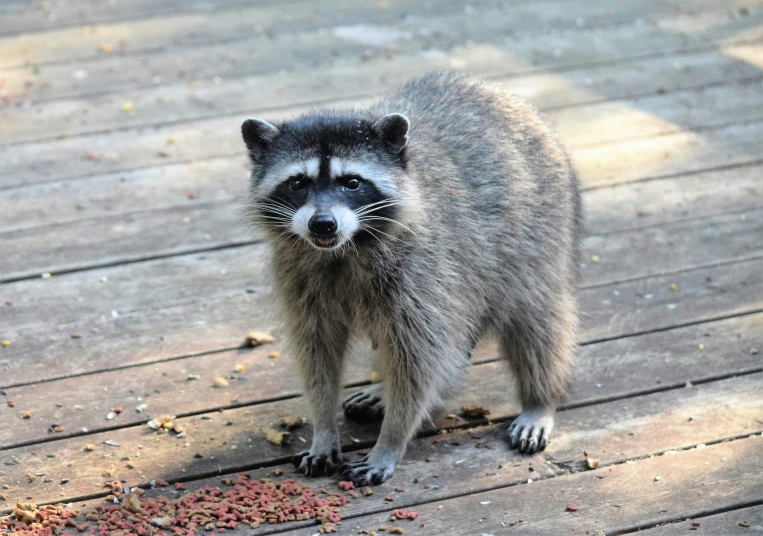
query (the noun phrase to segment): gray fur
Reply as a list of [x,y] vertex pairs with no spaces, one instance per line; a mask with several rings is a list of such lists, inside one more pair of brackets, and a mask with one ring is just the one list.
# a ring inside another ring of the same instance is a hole
[[[311,475],[335,470],[340,445],[336,416],[343,359],[350,339],[364,334],[377,342],[385,396],[373,404],[376,414],[382,405],[384,417],[378,441],[366,460],[344,467],[345,475],[367,485],[389,479],[412,436],[442,395],[459,383],[475,341],[487,334],[496,336],[517,383],[524,413],[510,426],[510,445],[528,453],[544,448],[552,431],[554,410],[567,391],[576,339],[579,248],[582,215],[577,176],[551,128],[533,107],[488,83],[452,73],[435,73],[413,80],[366,111],[348,112],[370,125],[389,113],[401,114],[411,122],[404,146],[399,163],[386,165],[390,183],[396,192],[396,223],[362,247],[319,251],[302,239],[265,225],[273,247],[272,266],[276,293],[282,306],[292,355],[297,359],[313,415],[315,434],[310,451],[297,458],[301,470]],[[259,185],[269,165],[282,165],[291,158],[311,156],[305,147],[279,153],[275,143],[272,155],[256,156],[251,201],[258,208],[267,194]],[[336,149],[340,156],[352,154],[381,166],[368,147]],[[337,112],[314,113],[313,120],[330,120]],[[344,408],[358,409],[349,398]],[[291,123],[277,126],[284,133]]]

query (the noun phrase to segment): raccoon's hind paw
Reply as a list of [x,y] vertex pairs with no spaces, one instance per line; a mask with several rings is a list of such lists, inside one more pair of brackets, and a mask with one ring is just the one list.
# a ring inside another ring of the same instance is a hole
[[383,384],[375,384],[371,386],[351,394],[343,401],[343,408],[346,416],[351,419],[358,421],[374,421],[383,419],[385,406]]
[[389,479],[394,473],[397,464],[390,462],[373,463],[369,461],[370,455],[360,461],[342,465],[339,469],[340,474],[344,480],[351,481],[361,486],[378,485]]
[[508,431],[510,448],[519,450],[520,453],[532,454],[544,450],[550,440],[551,433],[554,425],[554,413],[552,410],[540,409],[525,411],[510,424]]
[[308,476],[330,476],[343,464],[343,460],[337,449],[333,449],[330,453],[319,453],[313,454],[311,450],[298,453],[293,456],[292,461],[298,471]]

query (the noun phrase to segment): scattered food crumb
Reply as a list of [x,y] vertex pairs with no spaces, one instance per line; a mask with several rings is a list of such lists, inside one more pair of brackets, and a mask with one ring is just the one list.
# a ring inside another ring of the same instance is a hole
[[676,284],[675,283],[671,283],[669,288],[670,288],[671,291],[677,291],[678,288]]
[[228,381],[224,378],[219,376],[214,378],[213,382],[213,386],[217,388],[227,387],[229,385]]
[[592,255],[590,258],[591,265],[592,264],[599,264],[600,260],[599,256],[597,255]]
[[697,521],[694,521],[692,524],[692,526],[696,527],[700,527],[701,526],[701,522]]
[[16,406],[16,405],[15,401],[8,401],[7,404],[10,408],[15,408]]
[[431,463],[436,461],[436,458],[430,456],[425,459],[426,462]]
[[124,409],[123,407],[115,407],[111,410],[118,415],[122,413],[123,413]]
[[289,444],[291,437],[290,433],[286,432],[282,432],[269,427],[265,427],[263,431],[267,440],[271,443],[281,446]]
[[461,406],[461,416],[469,418],[481,418],[485,416],[490,414],[490,410],[485,408],[481,406],[473,405],[468,406]]
[[2,345],[3,347],[7,347],[12,343],[8,340],[4,340],[2,341]]
[[125,102],[122,107],[122,109],[126,114],[131,115],[134,113],[134,108],[133,104],[129,102]]
[[74,332],[71,334],[71,338],[75,339],[79,339],[82,338],[82,334],[78,332]]
[[698,345],[698,349],[700,350],[704,350],[705,347],[703,343],[699,343]]
[[405,489],[401,487],[397,487],[396,486],[395,491],[401,493],[405,491]]
[[415,520],[418,516],[418,512],[413,511],[409,511],[406,509],[397,509],[393,511],[392,516],[398,520],[403,519]]
[[276,358],[279,356],[279,352],[275,351],[268,353],[268,357],[272,358]]
[[402,528],[398,527],[393,527],[395,528],[390,529],[390,534],[393,534],[400,535],[404,534],[404,530]]
[[383,380],[380,374],[374,371],[373,370],[369,376],[369,381],[374,384],[379,383]]
[[32,412],[34,411],[26,411],[22,413],[22,417],[25,419],[31,419],[34,413]]
[[371,487],[365,486],[360,489],[361,493],[365,496],[368,496],[373,495],[373,490]]
[[566,506],[566,510],[574,512],[574,511],[578,511],[578,506],[574,504],[571,503]]
[[238,373],[244,372],[245,368],[246,367],[242,364],[238,364],[234,366],[234,371]]
[[394,502],[394,498],[390,496],[385,496],[384,499],[385,501],[390,502]]
[[271,473],[275,476],[279,476],[283,474],[283,473],[282,469],[278,468],[277,468]]
[[280,419],[280,424],[288,430],[296,429],[302,426],[304,422],[303,417],[297,416],[285,416]]
[[661,480],[661,477],[660,476],[656,476],[655,478],[654,476],[654,481],[656,482]]
[[97,49],[103,52],[108,53],[109,53],[113,51],[113,44],[109,43],[102,43],[98,45]]
[[84,446],[84,450],[90,452],[96,450],[96,445],[91,443],[89,443]]
[[598,469],[599,465],[599,458],[595,458],[588,456],[586,456],[586,465],[588,469]]
[[275,338],[271,335],[267,333],[261,332],[251,332],[246,335],[245,340],[245,345],[247,346],[254,347],[275,342]]
[[747,520],[743,520],[743,521],[738,522],[739,526],[745,527],[749,527],[751,526],[751,522]]
[[340,481],[339,480],[338,485],[343,491],[347,491],[355,489],[353,482],[349,481]]
[[175,418],[175,416],[168,414],[163,414],[158,416],[147,422],[147,426],[153,430],[158,430],[164,428],[168,429],[172,427],[172,422]]

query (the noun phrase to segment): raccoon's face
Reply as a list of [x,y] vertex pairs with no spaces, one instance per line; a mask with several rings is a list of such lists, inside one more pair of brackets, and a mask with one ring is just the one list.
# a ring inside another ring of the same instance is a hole
[[364,116],[332,114],[309,115],[277,127],[263,120],[247,119],[242,126],[242,133],[255,169],[252,174],[251,211],[255,222],[269,231],[273,240],[287,240],[295,237],[320,250],[328,251],[388,236],[399,205],[399,182],[405,175],[404,149],[406,145],[409,121],[401,114],[391,114],[375,121]]

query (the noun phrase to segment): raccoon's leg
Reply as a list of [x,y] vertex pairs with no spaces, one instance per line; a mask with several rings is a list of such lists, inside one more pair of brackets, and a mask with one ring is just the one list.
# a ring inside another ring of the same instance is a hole
[[347,417],[360,422],[380,420],[383,418],[385,405],[386,395],[384,391],[384,386],[380,383],[378,383],[355,392],[346,397],[342,406]]
[[320,326],[311,334],[292,334],[300,339],[300,344],[294,344],[294,350],[304,384],[305,394],[312,410],[314,431],[310,450],[294,455],[293,462],[299,471],[308,476],[332,475],[342,461],[339,431],[336,414],[341,388],[342,365],[347,343],[347,334],[345,330],[329,325],[327,321],[325,326]]
[[574,298],[558,299],[555,305],[544,310],[523,311],[523,317],[514,319],[510,326],[504,327],[500,341],[503,353],[511,365],[518,385],[522,406],[522,414],[513,421],[508,430],[510,448],[517,448],[520,452],[531,454],[544,449],[549,441],[554,425],[554,415],[556,407],[566,395],[571,373],[576,327],[576,314]]
[[386,402],[384,417],[379,437],[371,452],[361,461],[345,465],[342,469],[343,478],[352,480],[362,485],[379,484],[390,478],[394,472],[397,464],[403,456],[408,442],[417,430],[422,419],[438,400],[445,386],[459,376],[466,360],[467,348],[458,355],[458,345],[449,345],[447,340],[438,345],[426,344],[411,347],[399,342],[396,346],[380,345],[381,361],[383,365]]

